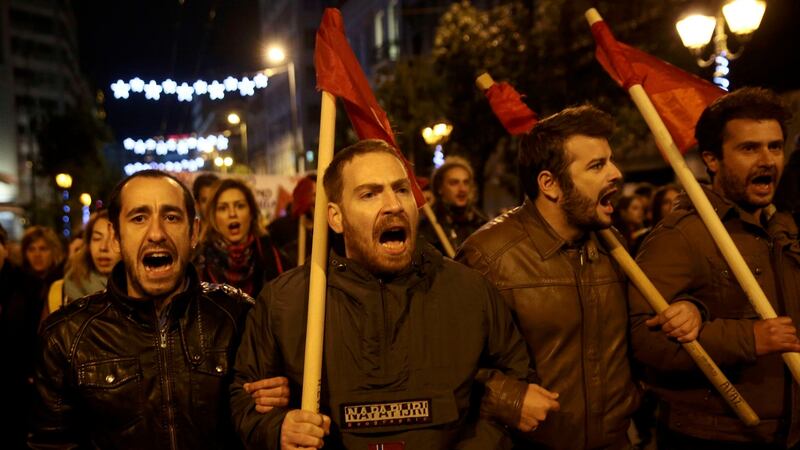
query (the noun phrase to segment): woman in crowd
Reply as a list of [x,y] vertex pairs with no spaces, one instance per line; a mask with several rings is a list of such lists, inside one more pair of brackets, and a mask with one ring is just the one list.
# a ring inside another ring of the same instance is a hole
[[259,213],[252,190],[243,182],[235,179],[225,179],[220,182],[210,199],[206,210],[208,214],[208,224],[195,257],[195,263],[201,280],[216,283],[224,283],[236,287],[253,296],[257,296],[265,283],[281,274],[287,265],[287,260],[264,231],[259,221]]
[[645,231],[644,225],[645,217],[645,211],[641,199],[637,196],[622,196],[619,200],[613,212],[614,225],[626,240],[629,249],[640,234]]
[[48,297],[47,314],[51,313],[69,302],[104,289],[109,275],[114,266],[120,259],[119,247],[114,244],[113,228],[109,220],[107,211],[100,211],[91,216],[84,229],[82,235],[83,244],[68,261],[65,278],[52,283]]
[[657,225],[663,218],[671,212],[673,208],[673,204],[675,200],[681,192],[679,187],[673,184],[667,184],[657,189],[653,196],[652,206],[653,204],[653,226]]

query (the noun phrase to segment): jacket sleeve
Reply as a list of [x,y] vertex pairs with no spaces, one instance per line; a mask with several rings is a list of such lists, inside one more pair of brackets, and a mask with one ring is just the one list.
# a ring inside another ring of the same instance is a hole
[[280,449],[280,430],[284,418],[289,409],[276,407],[266,414],[256,412],[254,400],[243,388],[244,383],[250,382],[270,377],[283,375],[280,353],[269,323],[269,305],[271,294],[271,286],[267,285],[248,314],[244,332],[237,353],[234,369],[234,378],[230,388],[231,398],[231,411],[235,428],[247,449]]
[[475,380],[484,384],[485,390],[480,409],[480,416],[472,430],[473,434],[465,437],[457,448],[461,449],[496,448],[505,448],[507,439],[507,430],[492,418],[511,426],[516,426],[521,412],[522,403],[527,387],[526,377],[528,372],[529,360],[526,346],[512,319],[511,314],[501,296],[492,285],[486,282],[487,300],[486,313],[487,337],[486,348],[481,364],[481,368]]
[[[703,298],[700,289],[707,286],[710,274],[702,255],[697,255],[697,248],[678,227],[661,226],[657,228],[643,244],[637,257],[638,264],[666,300],[671,303],[689,297],[701,302]],[[648,327],[644,322],[655,315],[653,310],[635,286],[628,284],[632,350],[636,360],[663,373],[697,371],[696,366],[690,356],[677,341],[665,335],[660,329]],[[755,362],[755,351],[752,320],[712,318],[704,323],[698,339],[713,360],[720,366],[727,366]]]
[[80,426],[80,416],[70,380],[70,371],[64,347],[53,335],[45,330],[42,340],[42,352],[36,366],[35,373],[36,400],[34,406],[34,416],[31,432],[28,437],[28,447],[34,449],[71,449],[88,448],[85,428]]
[[[536,376],[528,357],[527,349],[513,322],[514,333],[522,343],[525,358],[529,363],[525,370],[527,375],[521,379],[502,370],[486,368],[480,369],[476,377],[477,381],[484,385],[485,393],[481,402],[481,417],[491,417],[509,426],[516,427],[519,421],[528,381],[536,381]],[[456,256],[456,260],[480,272],[488,280],[493,283],[490,271],[490,264],[479,249],[467,241],[460,247]],[[491,287],[492,309],[496,310],[495,316],[500,319],[507,315],[513,321],[513,314],[507,307],[514,303],[498,293],[495,288]],[[508,349],[514,353],[518,349]]]

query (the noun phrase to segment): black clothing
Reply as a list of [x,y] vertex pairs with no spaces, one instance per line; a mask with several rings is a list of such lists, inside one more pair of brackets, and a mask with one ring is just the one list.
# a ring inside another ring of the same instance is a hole
[[[458,208],[444,205],[440,202],[433,205],[433,210],[437,220],[454,249],[456,251],[465,240],[482,226],[488,222],[488,218],[479,210],[472,206],[465,208]],[[421,215],[419,229],[419,233],[425,240],[435,246],[438,250],[444,254],[444,249],[432,225],[425,215]]]
[[[416,252],[411,267],[390,279],[378,279],[358,263],[332,254],[328,268],[321,412],[332,416],[331,435],[325,438],[325,449],[368,449],[382,444],[389,448],[422,449],[481,449],[508,448],[508,439],[501,427],[469,415],[477,413],[475,377],[479,367],[499,369],[514,379],[525,379],[528,365],[527,351],[501,296],[479,273],[444,258],[430,246]],[[231,401],[235,425],[247,448],[279,449],[280,427],[288,410],[299,406],[303,372],[309,271],[308,264],[278,277],[264,289],[250,313],[236,362]],[[276,408],[265,415],[254,411],[251,398],[242,388],[243,383],[280,374],[290,378],[290,408]],[[393,447],[387,444],[404,442],[405,447]]]
[[231,427],[228,398],[231,369],[247,312],[253,303],[251,298],[230,286],[200,283],[194,268],[188,268],[188,288],[174,297],[165,312],[164,327],[159,327],[155,301],[128,298],[124,264],[119,262],[112,272],[107,290],[78,300],[58,310],[45,321],[42,333],[43,352],[35,373],[39,398],[33,432],[29,440],[30,448],[200,449],[238,448],[239,444]]

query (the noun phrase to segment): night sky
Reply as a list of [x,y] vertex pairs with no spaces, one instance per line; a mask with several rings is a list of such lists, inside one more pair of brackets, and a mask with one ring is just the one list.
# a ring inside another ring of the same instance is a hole
[[199,78],[209,81],[231,75],[237,78],[262,68],[257,0],[134,0],[96,1],[77,0],[73,2],[77,18],[81,65],[93,88],[106,91],[107,120],[119,141],[126,137],[143,138],[164,134],[190,132],[190,103],[184,102],[178,103],[174,95],[164,96],[158,101],[146,100],[142,94],[132,94],[128,100],[115,99],[108,85],[119,79],[127,81],[137,76],[148,82],[151,78],[159,82],[169,78],[178,82],[187,81],[190,85]]
[[[198,78],[220,80],[229,75],[239,77],[262,67],[262,46],[259,33],[257,0],[118,0],[111,1],[75,0],[74,5],[78,22],[81,65],[92,86],[106,91],[107,120],[119,141],[126,137],[145,138],[156,135],[191,132],[189,103],[178,103],[173,95],[154,103],[135,93],[126,101],[114,99],[108,86],[118,79],[129,80],[137,75],[146,81],[153,79],[160,82],[167,78],[191,83]],[[730,78],[735,88],[745,85],[761,85],[781,91],[800,88],[800,55],[797,44],[800,40],[800,0],[770,0],[762,24],[740,59],[732,62]],[[671,61],[694,72],[688,52],[685,61]],[[711,69],[706,69],[702,75],[710,77]],[[738,48],[733,37],[732,49]]]

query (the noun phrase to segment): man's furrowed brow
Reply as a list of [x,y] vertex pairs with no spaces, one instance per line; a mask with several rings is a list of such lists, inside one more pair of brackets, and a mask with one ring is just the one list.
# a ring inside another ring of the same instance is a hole
[[162,214],[171,213],[177,213],[181,215],[186,215],[185,211],[182,207],[178,205],[165,204],[160,207],[160,211]]
[[409,179],[404,177],[405,178],[402,178],[398,179],[391,183],[392,188],[395,189],[403,187],[409,187],[410,183]]
[[126,217],[132,217],[136,215],[143,214],[148,214],[152,212],[151,206],[147,205],[140,205],[142,206],[135,207],[128,211],[126,215]]

